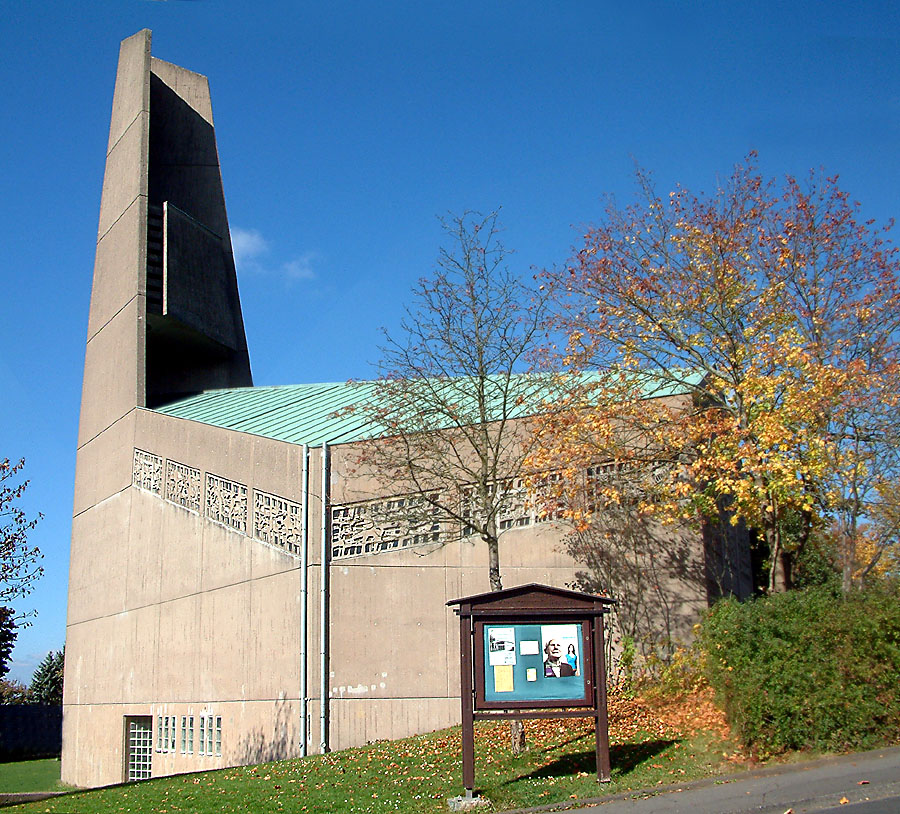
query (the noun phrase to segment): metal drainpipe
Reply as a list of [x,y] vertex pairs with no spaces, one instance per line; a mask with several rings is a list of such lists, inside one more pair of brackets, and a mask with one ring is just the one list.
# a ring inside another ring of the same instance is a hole
[[320,647],[321,651],[320,666],[320,753],[325,753],[328,749],[328,652],[328,521],[327,515],[329,491],[329,450],[327,441],[322,443],[321,474],[322,478],[321,501],[321,571],[320,579],[321,591],[320,618]]
[[308,752],[308,656],[307,651],[308,627],[308,545],[309,529],[308,525],[309,483],[309,447],[305,443],[302,448],[301,537],[300,638],[300,700],[301,714],[300,737],[301,756],[306,756]]

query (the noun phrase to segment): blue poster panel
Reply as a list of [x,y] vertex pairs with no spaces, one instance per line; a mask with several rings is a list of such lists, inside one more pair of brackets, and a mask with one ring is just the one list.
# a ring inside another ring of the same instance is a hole
[[485,623],[483,639],[484,655],[484,701],[489,702],[505,702],[582,700],[585,696],[582,627],[581,623],[519,624]]

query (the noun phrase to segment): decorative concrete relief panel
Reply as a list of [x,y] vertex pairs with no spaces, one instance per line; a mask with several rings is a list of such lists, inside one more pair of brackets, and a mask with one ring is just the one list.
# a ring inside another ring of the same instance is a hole
[[301,549],[301,505],[278,496],[254,489],[253,536],[257,539],[279,547],[293,554],[299,554]]
[[611,500],[618,504],[634,504],[646,496],[648,491],[666,477],[665,467],[631,462],[609,462],[589,467],[586,471],[585,493],[587,497],[587,509],[592,512],[602,511],[603,507]]
[[[517,477],[496,482],[491,488],[492,499],[499,495],[499,506],[496,517],[497,527],[500,532],[510,529],[530,526],[561,519],[560,509],[548,510],[544,507],[553,502],[553,498],[558,489],[561,475],[557,472],[549,472],[533,477],[530,487],[525,478]],[[475,485],[467,485],[460,489],[461,517],[466,518],[473,517],[477,509]],[[476,533],[472,525],[464,523],[462,536],[467,537]]]
[[245,485],[235,482],[207,473],[206,478],[206,516],[212,520],[221,523],[242,533],[246,534],[248,525],[248,490]]
[[516,478],[507,482],[505,491],[497,517],[498,528],[502,531],[512,528],[532,525],[534,521],[531,509],[532,502],[523,478]]
[[133,477],[133,484],[139,488],[162,497],[163,463],[163,459],[159,456],[134,448]]
[[449,537],[446,530],[442,528],[437,510],[429,506],[424,498],[414,496],[333,506],[331,512],[332,559],[339,559],[446,542]]
[[190,510],[199,513],[201,504],[202,487],[200,470],[168,459],[166,465],[166,476],[165,499]]
[[[500,532],[513,528],[528,526],[539,521],[533,509],[534,501],[522,477],[495,482],[490,488],[492,499],[497,498],[500,504],[496,517],[497,527]],[[477,500],[474,486],[470,485],[461,489],[461,514],[464,519],[474,516],[477,511]],[[463,537],[475,534],[473,526],[466,524],[463,528]]]
[[534,524],[543,523],[562,519],[563,514],[560,507],[552,505],[558,501],[563,476],[558,472],[546,472],[532,478],[529,493],[529,497]]

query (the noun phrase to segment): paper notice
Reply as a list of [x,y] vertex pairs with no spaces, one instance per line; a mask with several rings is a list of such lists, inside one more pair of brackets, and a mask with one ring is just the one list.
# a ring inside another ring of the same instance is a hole
[[532,682],[537,680],[537,668],[528,668],[526,671],[526,681]]
[[537,655],[540,653],[539,642],[535,640],[524,640],[520,642],[520,655]]
[[505,692],[513,692],[514,688],[513,669],[513,665],[496,665],[494,668],[494,689],[496,693]]

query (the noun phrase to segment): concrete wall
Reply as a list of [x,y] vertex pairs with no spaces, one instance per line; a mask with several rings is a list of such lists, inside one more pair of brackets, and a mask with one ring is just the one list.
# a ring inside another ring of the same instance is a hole
[[90,442],[134,407],[144,403],[144,356],[146,305],[146,221],[148,177],[150,33],[143,31],[122,42],[114,97],[99,219],[98,236],[86,350],[79,434],[79,448]]
[[[221,757],[154,752],[154,774],[188,771],[300,754],[300,637],[301,579],[298,557],[255,539],[251,528],[242,534],[174,503],[130,484],[76,515],[72,536],[92,542],[90,558],[73,558],[69,614],[64,778],[81,786],[121,781],[123,769],[123,716],[140,714],[156,716],[213,715],[224,717]],[[458,619],[444,603],[461,596],[489,590],[486,546],[478,538],[331,561],[328,568],[328,747],[334,749],[441,728],[459,721]],[[302,447],[137,409],[119,423],[131,428],[118,439],[133,446],[115,454],[132,456],[134,448],[246,485],[250,502],[256,489],[301,503]],[[571,584],[579,567],[560,543],[569,528],[548,523],[506,531],[500,538],[500,558],[505,588],[533,582],[564,587]],[[321,491],[321,451],[310,450],[307,680],[309,707],[308,750],[318,750]],[[348,474],[356,448],[347,446],[333,449],[333,503],[362,491]],[[684,617],[693,620],[706,595],[673,581],[670,588]],[[115,479],[95,493],[117,489]],[[697,536],[695,551],[702,558],[702,542]]]
[[208,82],[204,76],[155,58],[151,59],[149,80],[150,96],[148,198],[150,207],[162,214],[161,276],[162,292],[161,308],[150,309],[148,316],[147,404],[155,405],[183,394],[218,387],[248,386],[252,384],[216,142]]
[[[445,603],[458,597],[489,591],[487,552],[482,540],[457,540],[435,550],[414,549],[335,561],[330,568],[332,602],[330,624],[331,656],[330,682],[332,721],[331,747],[338,749],[380,738],[395,738],[457,724],[460,719],[459,688],[459,619]],[[534,582],[564,587],[573,577],[575,564],[558,549],[559,529],[546,528],[510,530],[501,536],[500,555],[504,588]]]
[[[445,602],[459,597],[489,591],[487,547],[478,537],[472,537],[437,545],[334,560],[329,568],[332,601],[329,625],[330,639],[331,748],[339,749],[376,739],[401,737],[458,723],[460,719],[459,692],[459,620]],[[567,524],[550,522],[504,531],[500,538],[500,565],[504,589],[530,583],[570,588],[585,566],[568,555],[563,539],[572,529]],[[699,533],[680,534],[683,572],[672,569],[658,575],[667,598],[673,633],[687,641],[700,610],[707,606],[707,587],[704,578],[704,543]],[[359,452],[357,444],[332,449],[332,503],[384,497],[385,487],[374,478],[362,476],[356,463]],[[622,633],[614,630],[611,640]]]
[[[188,771],[297,755],[300,749],[300,575],[298,558],[130,484],[75,516],[72,539],[91,543],[78,547],[72,564],[68,623],[63,776],[66,782],[84,786],[122,781],[124,766],[123,718],[127,715],[147,715],[156,716],[208,715],[223,716],[222,755],[218,758],[155,752],[153,774]],[[140,449],[243,483],[257,483],[268,491],[299,501],[302,459],[299,447],[137,410],[123,420],[133,426],[133,445]],[[309,576],[310,591],[318,592],[318,567]],[[316,606],[310,607],[310,628],[316,630]],[[310,682],[319,682],[312,658]]]

